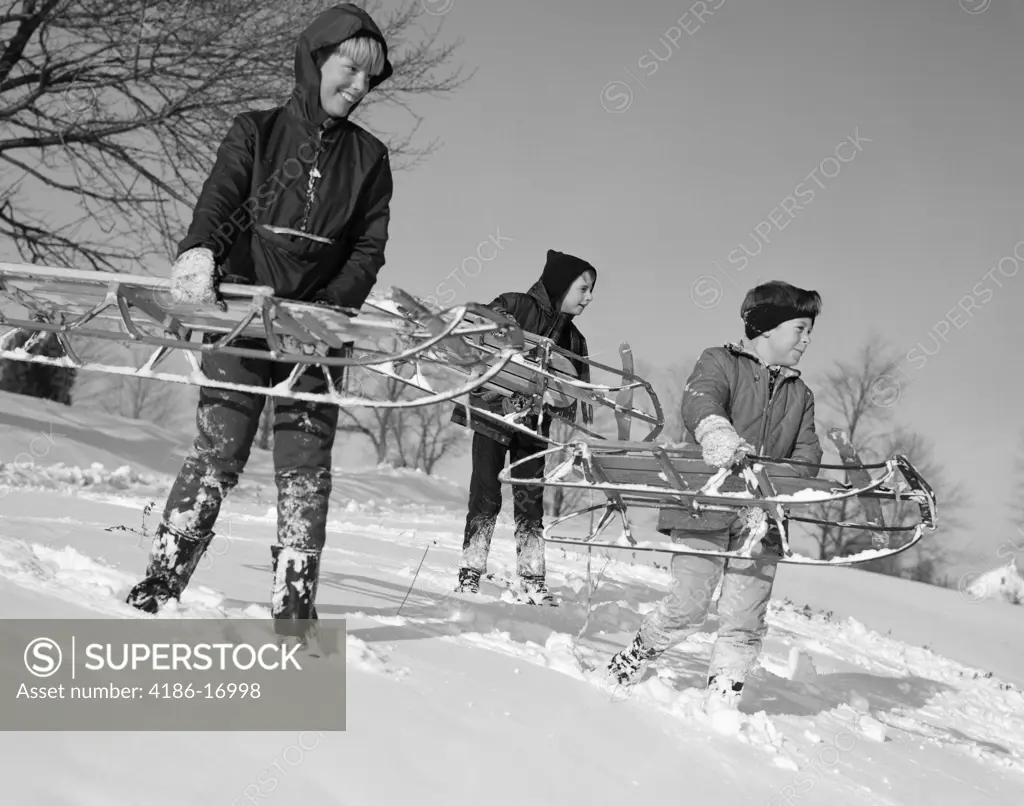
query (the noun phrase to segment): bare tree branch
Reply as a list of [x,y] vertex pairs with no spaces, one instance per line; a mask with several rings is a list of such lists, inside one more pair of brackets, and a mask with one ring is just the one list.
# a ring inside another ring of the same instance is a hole
[[[837,463],[831,443],[823,436],[829,427],[836,427],[846,432],[865,462],[878,462],[899,454],[906,455],[933,488],[939,502],[941,516],[939,529],[916,547],[900,555],[860,565],[861,569],[935,581],[942,563],[949,559],[948,536],[962,526],[959,515],[968,498],[960,485],[952,481],[935,460],[931,443],[920,433],[895,423],[891,400],[880,394],[880,380],[885,378],[891,363],[891,352],[882,339],[873,334],[851,362],[838,361],[820,380],[810,382],[815,393],[819,435],[826,453],[825,463]],[[827,524],[807,529],[816,546],[819,559],[850,555],[872,547],[869,531]],[[855,498],[809,507],[811,517],[834,522],[863,520],[861,509]],[[884,503],[883,514],[887,526],[901,526],[917,520],[917,505],[907,501]],[[823,475],[845,481],[843,471],[826,471]]]
[[[184,233],[196,197],[215,159],[217,149],[235,115],[249,109],[275,107],[287,101],[294,87],[294,50],[299,34],[325,5],[321,0],[298,0],[285,4],[264,0],[15,0],[0,20],[0,140],[0,239],[11,242],[23,260],[61,265],[86,264],[89,268],[138,272],[151,257],[165,263]],[[460,42],[440,43],[438,31],[422,30],[426,12],[417,0],[367,3],[390,44],[394,75],[361,103],[353,118],[390,145],[395,170],[417,166],[438,144],[416,144],[421,117],[413,110],[415,98],[450,96],[473,76],[451,66]],[[372,124],[381,116],[394,131],[382,131]]]
[[1013,482],[1011,489],[1011,500],[1009,504],[1010,515],[1013,526],[1018,529],[1024,526],[1024,428],[1019,432],[1017,450],[1013,462],[1012,474]]

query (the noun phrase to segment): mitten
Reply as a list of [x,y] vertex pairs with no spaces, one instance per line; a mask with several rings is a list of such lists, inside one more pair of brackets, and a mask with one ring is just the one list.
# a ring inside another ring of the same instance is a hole
[[510,397],[506,397],[503,401],[503,414],[506,415],[518,413],[529,409],[532,405],[532,400],[530,396],[517,393]]
[[213,303],[218,301],[214,288],[214,279],[215,265],[213,251],[204,247],[196,247],[181,254],[172,266],[170,277],[172,299],[177,303],[192,304]]
[[283,345],[287,352],[301,353],[307,355],[313,355],[326,356],[329,348],[326,342],[320,341],[313,343],[304,343],[299,341],[296,337],[285,333],[280,336]]
[[728,468],[740,461],[753,450],[752,446],[742,440],[732,425],[726,418],[716,415],[710,415],[699,423],[694,435],[702,448],[703,461],[710,466],[718,468]]
[[753,541],[759,541],[767,535],[769,527],[768,519],[765,510],[759,507],[745,507],[738,513],[744,528]]

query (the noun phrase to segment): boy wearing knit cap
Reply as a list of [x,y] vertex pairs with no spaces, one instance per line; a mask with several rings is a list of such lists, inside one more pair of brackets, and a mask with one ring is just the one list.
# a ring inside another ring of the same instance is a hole
[[[514,320],[523,331],[549,338],[558,346],[584,358],[588,356],[587,343],[573,321],[591,303],[597,272],[593,266],[580,258],[549,249],[542,276],[526,293],[512,292],[501,294],[488,306]],[[481,576],[486,570],[491,539],[502,502],[499,474],[505,465],[506,455],[514,462],[542,450],[543,443],[483,418],[474,418],[468,423],[474,432],[472,448],[472,470],[461,566],[456,592],[477,593]],[[546,588],[543,531],[543,488],[535,485],[515,485],[513,497],[517,568],[521,600],[531,604],[552,604],[553,600]],[[536,413],[525,419],[522,425],[548,436],[553,412],[573,423],[576,419],[578,406],[575,402],[562,410],[545,405],[540,424]],[[501,415],[508,400],[499,393],[477,391],[471,394],[472,405]],[[514,476],[522,478],[539,477],[543,472],[544,461],[542,457],[517,467]],[[589,367],[585,361],[570,359],[580,380],[589,381]],[[457,405],[451,421],[461,425],[468,425],[465,408]],[[581,414],[585,425],[593,422],[593,413],[590,405],[583,405]]]
[[[701,444],[704,462],[715,470],[734,466],[751,453],[777,460],[793,459],[819,464],[823,453],[815,431],[814,397],[795,368],[810,342],[810,335],[821,308],[820,294],[776,280],[749,290],[741,306],[746,338],[739,343],[704,350],[685,386],[681,409],[688,441]],[[779,534],[773,525],[755,551],[756,559],[740,561],[708,556],[672,555],[672,590],[645,618],[630,646],[613,657],[608,668],[613,682],[629,685],[638,680],[649,663],[703,627],[716,586],[723,581],[718,602],[719,630],[710,661],[704,708],[706,712],[737,707],[746,677],[756,664],[767,627],[765,618],[776,571]],[[706,512],[696,518],[680,507],[662,508],[657,530],[693,548],[736,551],[743,543],[748,529],[764,528],[763,510],[751,508],[743,513]],[[789,464],[793,473],[815,478],[818,468]]]

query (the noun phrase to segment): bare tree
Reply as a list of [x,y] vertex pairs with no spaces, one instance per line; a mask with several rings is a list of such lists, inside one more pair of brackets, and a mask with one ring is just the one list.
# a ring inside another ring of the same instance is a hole
[[[94,409],[132,419],[142,420],[165,426],[175,426],[183,423],[194,410],[194,401],[198,394],[197,389],[150,379],[129,377],[91,371],[80,373],[76,383],[75,406]],[[152,353],[153,348],[104,340],[71,337],[72,346],[77,356],[86,362],[100,362],[123,366],[141,366]]]
[[[339,433],[357,434],[367,438],[373,449],[378,463],[388,463],[396,467],[418,468],[429,474],[445,456],[453,455],[465,446],[465,429],[450,422],[453,403],[446,402],[428,406],[394,408],[342,407],[339,414]],[[388,402],[411,401],[424,394],[400,379],[412,380],[417,369],[412,363],[398,363],[393,369],[398,378],[384,376],[361,367],[352,367],[346,374],[346,392]],[[447,388],[444,382],[452,380],[442,372],[422,363],[419,367],[420,377],[437,390]],[[382,341],[377,347],[389,351]]]
[[[833,426],[845,431],[865,462],[879,462],[898,454],[906,455],[933,488],[939,503],[941,516],[939,529],[916,547],[903,554],[857,566],[863,569],[930,582],[939,582],[939,571],[951,554],[943,545],[949,535],[962,525],[959,516],[968,497],[962,487],[946,473],[934,458],[934,448],[923,435],[895,422],[894,400],[888,388],[890,351],[878,336],[871,336],[851,362],[837,361],[821,380],[810,382],[815,393],[819,436]],[[820,559],[853,554],[870,547],[870,533],[860,529],[851,529],[829,524],[815,526],[809,529]],[[856,498],[809,507],[811,517],[836,522],[863,520],[863,514]],[[884,503],[883,514],[887,526],[905,526],[920,517],[915,503],[904,501]],[[829,441],[822,438],[826,464],[839,464]],[[824,476],[844,480],[845,472],[839,470],[823,472]],[[891,533],[897,541],[902,533]]]
[[421,469],[428,474],[432,474],[436,465],[446,456],[455,455],[466,447],[465,431],[461,426],[453,425],[450,421],[453,406],[449,403],[400,410],[391,418],[392,438],[392,455],[395,460],[395,466]]
[[[11,241],[25,261],[137,272],[146,269],[145,260],[162,267],[180,239],[191,208],[233,117],[246,109],[274,107],[288,99],[293,87],[294,50],[300,32],[327,3],[298,0],[284,4],[271,0],[10,0],[0,15],[0,119],[0,238]],[[414,97],[450,95],[468,79],[449,67],[458,43],[440,46],[437,33],[422,32],[423,5],[415,0],[403,0],[397,8],[384,9],[379,1],[367,4],[392,47],[393,77],[365,100],[353,117],[362,123],[377,110],[411,114],[414,123],[397,123],[400,134],[376,133],[391,146],[395,169],[413,165],[434,149],[413,146],[419,119],[410,106]]]
[[[942,570],[951,557],[952,552],[947,543],[949,536],[963,528],[962,510],[969,502],[969,494],[959,483],[955,482],[934,456],[934,444],[920,433],[903,427],[898,427],[883,440],[882,457],[889,457],[899,454],[906,456],[931,486],[937,498],[940,514],[940,527],[933,536],[928,536],[913,548],[902,554],[863,564],[862,569],[911,579],[932,584],[939,584],[942,580]],[[886,505],[885,510],[886,526],[905,526],[918,521],[919,513],[917,503],[902,500]],[[860,551],[870,547],[870,536],[863,531],[859,541],[849,541],[850,551]]]
[[[388,408],[342,407],[339,412],[338,433],[360,434],[369,441],[375,453],[377,464],[389,462],[392,451],[392,444],[396,421],[400,419],[400,409]],[[408,395],[408,386],[399,380],[380,376],[371,376],[361,381],[361,393],[378,400],[391,402],[400,400]]]
[[[664,366],[655,366],[638,359],[636,365],[636,373],[653,384],[665,416],[665,425],[659,441],[678,443],[685,441],[685,427],[682,417],[682,401],[685,387],[696,363],[696,358],[683,358]],[[647,396],[640,394],[638,400]]]
[[[222,140],[236,114],[255,108],[270,108],[286,102],[294,87],[294,51],[300,33],[327,4],[321,0],[296,0],[284,4],[269,0],[8,0],[0,15],[0,222],[0,243],[9,242],[23,261],[135,273],[165,272]],[[437,143],[414,145],[420,119],[411,106],[416,96],[448,96],[469,79],[449,67],[459,43],[443,45],[420,25],[426,9],[418,0],[397,0],[387,6],[376,0],[366,4],[391,46],[392,77],[363,101],[352,117],[388,143],[395,171],[415,165],[433,151]],[[144,408],[140,395],[152,397],[147,381],[119,385],[129,411]],[[30,376],[52,375],[56,386],[68,372],[35,365]],[[397,133],[376,130],[367,120],[378,112]],[[8,380],[24,376],[26,389],[32,386],[25,372],[11,372]],[[270,444],[265,429],[261,444]]]
[[[51,400],[66,405],[72,405],[71,392],[77,377],[77,370],[72,368],[54,368],[38,364],[11,359],[0,359],[0,390]],[[31,343],[30,348],[37,353],[51,357],[61,357],[63,350],[55,334],[33,334],[27,331],[21,331],[13,335],[8,349],[22,348]],[[38,342],[32,336],[40,335]]]
[[1012,497],[1009,506],[1012,524],[1017,528],[1024,526],[1024,428],[1019,433],[1016,453],[1013,462],[1012,475],[1014,482],[1011,488]]
[[[878,335],[871,335],[852,361],[836,361],[832,369],[824,373],[822,379],[810,382],[815,398],[819,437],[826,454],[825,463],[836,464],[838,459],[831,451],[831,444],[823,435],[833,426],[844,431],[865,461],[880,455],[881,441],[893,418],[892,408],[879,405],[879,379],[884,378],[890,364],[884,344]],[[817,548],[819,559],[849,554],[852,545],[862,538],[861,530],[850,530],[841,526],[819,525],[809,530]],[[811,517],[834,522],[846,522],[853,516],[857,502],[846,499],[838,502],[816,505],[809,508]],[[841,480],[846,477],[842,471],[828,471],[821,475]]]

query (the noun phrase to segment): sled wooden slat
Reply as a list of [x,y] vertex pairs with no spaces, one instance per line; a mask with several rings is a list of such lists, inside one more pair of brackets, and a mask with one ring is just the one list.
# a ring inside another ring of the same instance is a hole
[[[618,456],[599,453],[592,456],[593,464],[599,466],[610,484],[641,485],[669,490],[677,488],[668,478],[655,456]],[[850,489],[849,485],[829,478],[811,478],[778,474],[773,467],[771,477],[779,493],[785,495],[791,495],[804,490],[819,490],[823,492]],[[716,471],[701,460],[670,457],[671,464],[689,489],[697,489]],[[723,492],[737,492],[747,489],[744,482],[739,476],[731,476],[718,487]]]

